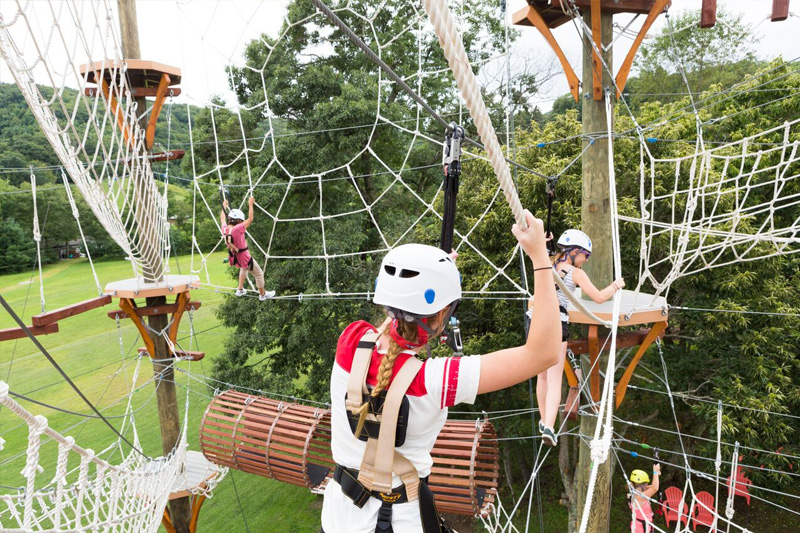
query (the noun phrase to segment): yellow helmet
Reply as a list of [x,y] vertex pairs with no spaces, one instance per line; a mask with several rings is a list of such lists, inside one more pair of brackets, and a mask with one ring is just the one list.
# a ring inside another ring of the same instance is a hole
[[630,481],[635,484],[641,484],[650,483],[650,479],[648,475],[645,471],[636,469],[638,470],[633,470],[630,477]]

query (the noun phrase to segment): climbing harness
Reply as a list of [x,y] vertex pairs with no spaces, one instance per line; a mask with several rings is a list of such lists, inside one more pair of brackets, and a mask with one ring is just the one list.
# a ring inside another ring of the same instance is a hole
[[[372,356],[379,333],[371,332],[362,336],[355,352],[348,383],[345,403],[351,428],[355,432],[359,410],[366,400],[368,407],[365,425],[366,435],[355,435],[360,439],[367,442],[361,465],[358,471],[336,464],[333,480],[340,485],[342,491],[357,507],[362,508],[370,498],[376,498],[381,502],[375,533],[393,533],[392,516],[394,504],[419,501],[420,514],[424,533],[438,533],[451,531],[441,520],[437,513],[433,495],[427,484],[427,478],[420,479],[415,466],[394,448],[404,443],[409,411],[406,392],[424,364],[415,357],[409,357],[395,375],[389,388],[375,398],[371,398],[366,379]],[[402,481],[401,487],[392,487],[392,475],[393,471]]]

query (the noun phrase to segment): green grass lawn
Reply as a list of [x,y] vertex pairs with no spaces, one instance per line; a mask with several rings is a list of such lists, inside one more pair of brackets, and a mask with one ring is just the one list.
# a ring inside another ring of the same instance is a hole
[[[133,384],[137,348],[144,345],[131,321],[125,320],[118,326],[106,313],[117,305],[113,304],[61,321],[59,333],[37,338],[95,406],[112,416],[124,413],[127,395]],[[199,523],[200,531],[318,531],[321,499],[304,489],[239,472],[231,472],[204,504]],[[0,343],[0,380],[7,382],[11,391],[63,409],[84,413],[91,411],[28,339]],[[179,367],[200,376],[210,375],[212,362],[222,351],[229,332],[219,324],[214,311],[226,296],[213,290],[199,289],[192,292],[192,299],[201,301],[203,305],[192,317],[197,341],[189,347],[190,324],[187,314],[181,324],[179,337],[184,348],[205,351],[205,359],[197,363],[182,362]],[[97,292],[89,263],[85,260],[71,260],[47,266],[44,270],[44,291],[47,311],[97,296]],[[138,435],[144,452],[152,456],[162,455],[151,364],[146,358],[141,364],[133,405]],[[77,444],[99,452],[115,442],[115,435],[99,420],[90,420],[23,401],[22,405],[31,412],[46,416],[50,426],[63,434],[75,437]],[[0,486],[22,486],[28,428],[6,410],[0,410],[0,435],[6,442],[0,454]],[[0,292],[28,325],[31,316],[41,312],[38,275],[28,272],[0,277]],[[176,378],[180,413],[189,392],[189,449],[198,449],[198,430],[203,413],[214,391],[178,372]],[[125,260],[95,263],[101,284],[132,277],[131,265]],[[222,254],[216,254],[207,261],[213,283],[230,286],[233,282],[226,272]],[[41,466],[46,470],[38,478],[44,483],[53,476],[55,445],[51,442],[42,446]],[[171,273],[189,273],[189,257],[171,261]],[[15,327],[11,317],[2,312],[0,328]],[[119,451],[110,456],[112,462],[119,462]],[[252,306],[269,306],[252,298]],[[112,419],[114,426],[120,428],[122,419]],[[133,439],[129,429],[124,435]]]

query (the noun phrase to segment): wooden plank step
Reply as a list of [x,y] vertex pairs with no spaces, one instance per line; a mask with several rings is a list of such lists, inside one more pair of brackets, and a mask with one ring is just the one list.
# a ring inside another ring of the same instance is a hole
[[[176,303],[157,306],[151,306],[137,307],[135,310],[137,316],[141,317],[148,316],[152,316],[164,314],[173,313],[177,311],[178,304]],[[122,319],[129,318],[128,314],[121,309],[118,309],[107,312],[109,318],[114,319],[118,318]],[[186,310],[197,310],[202,306],[201,302],[191,301],[186,305]]]
[[[179,350],[175,352],[175,356],[191,361],[198,361],[204,358],[205,355],[204,352]],[[145,347],[141,347],[137,350],[139,354],[147,354],[147,350]]]
[[104,295],[48,312],[33,316],[32,321],[33,325],[37,327],[41,327],[78,314],[104,306],[111,303],[112,299],[110,295]]
[[[3,341],[16,339],[27,338],[27,334],[20,328],[11,328],[0,330],[0,342]],[[35,326],[28,326],[28,330],[35,336],[57,333],[59,330],[57,322],[39,327]]]

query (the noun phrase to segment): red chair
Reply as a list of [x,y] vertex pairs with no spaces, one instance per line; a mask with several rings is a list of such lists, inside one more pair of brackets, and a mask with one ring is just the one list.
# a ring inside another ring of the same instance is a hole
[[[675,487],[669,487],[664,491],[666,502],[662,504],[664,511],[664,515],[668,528],[670,525],[670,521],[680,521],[684,523],[684,525],[688,526],[688,507],[686,503],[682,501],[683,494],[682,490]],[[679,514],[678,509],[682,509]]]
[[739,471],[732,481],[731,477],[727,477],[727,488],[728,486],[729,495],[735,484],[734,496],[743,496],[746,500],[748,507],[750,504],[750,496],[749,489],[753,482],[748,478],[740,471]]
[[[698,525],[711,527],[714,523],[714,519],[716,511],[714,503],[714,496],[707,492],[701,491],[695,495],[695,502],[692,520],[692,528],[695,532]],[[709,530],[709,533],[713,533],[714,530]]]

